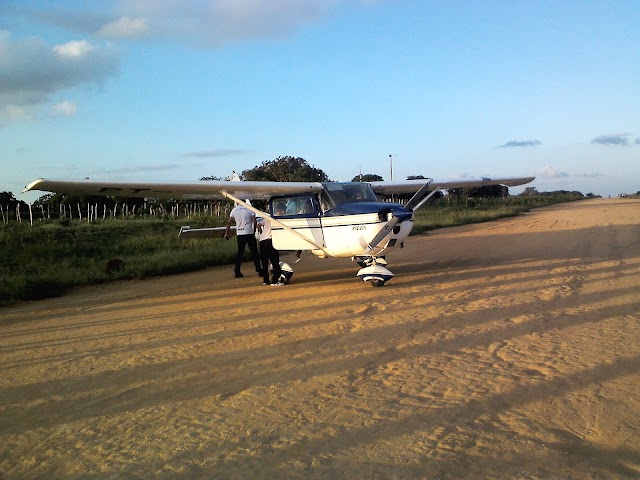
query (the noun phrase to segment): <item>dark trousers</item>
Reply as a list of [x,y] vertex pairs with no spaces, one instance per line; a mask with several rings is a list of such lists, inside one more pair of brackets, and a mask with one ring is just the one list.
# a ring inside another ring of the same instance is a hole
[[238,274],[240,273],[241,264],[243,259],[246,246],[249,246],[252,258],[255,266],[256,272],[260,273],[262,271],[260,265],[257,244],[254,234],[248,234],[244,235],[237,235],[237,244],[238,248],[235,265],[235,273]]
[[[262,264],[263,276],[263,280],[265,283],[278,283],[281,272],[279,261],[279,252],[273,246],[272,239],[268,239],[260,241],[260,256]],[[269,261],[272,263],[273,269],[271,282],[269,280],[269,275],[268,271]]]

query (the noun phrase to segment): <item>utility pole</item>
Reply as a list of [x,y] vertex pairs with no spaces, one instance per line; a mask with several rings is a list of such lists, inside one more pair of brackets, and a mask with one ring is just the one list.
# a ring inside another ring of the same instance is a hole
[[393,167],[392,154],[389,154],[390,162],[390,181],[393,181]]

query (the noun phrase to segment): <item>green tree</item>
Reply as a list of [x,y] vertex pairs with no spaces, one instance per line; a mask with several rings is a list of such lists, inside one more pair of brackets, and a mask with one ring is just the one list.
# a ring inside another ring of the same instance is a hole
[[260,165],[251,169],[245,170],[241,173],[241,178],[248,181],[275,181],[280,182],[289,181],[312,182],[329,182],[329,178],[325,172],[311,165],[301,157],[285,156],[281,156],[271,161],[265,161]]
[[384,179],[380,175],[374,174],[360,174],[356,176],[350,181],[355,182],[368,182],[383,181]]
[[52,206],[55,201],[55,206],[59,205],[62,194],[49,193],[44,195],[43,195],[34,201],[33,204],[34,207],[47,206]]
[[21,200],[16,199],[13,193],[8,191],[0,192],[0,205],[3,205],[5,207],[9,206],[11,208],[15,208],[17,204],[20,204],[21,206],[28,207],[27,203]]
[[490,185],[488,186],[484,186],[472,187],[466,190],[467,197],[472,198],[494,198],[509,197],[509,192],[508,187],[501,185]]

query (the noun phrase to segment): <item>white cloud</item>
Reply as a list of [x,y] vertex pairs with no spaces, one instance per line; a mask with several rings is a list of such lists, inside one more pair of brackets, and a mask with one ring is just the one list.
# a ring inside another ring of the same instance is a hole
[[60,45],[54,46],[53,51],[57,56],[71,58],[86,56],[85,55],[93,50],[93,46],[85,40],[79,41],[73,41]]
[[[101,85],[111,76],[117,72],[119,60],[117,51],[109,46],[102,46],[83,40],[52,46],[36,37],[18,40],[14,40],[5,32],[0,33],[0,51],[2,55],[0,65],[0,127],[14,121],[38,119],[42,107],[48,105],[55,110],[55,106],[51,104],[53,95],[62,91],[86,85]],[[67,115],[71,106],[67,106]]]
[[216,47],[235,42],[265,38],[281,38],[289,36],[307,25],[325,20],[342,5],[355,4],[365,8],[378,4],[382,0],[183,0],[179,2],[172,0],[112,0],[95,4],[87,2],[90,7],[86,9],[41,8],[32,10],[28,13],[35,21],[51,24],[85,36],[91,35],[112,39],[140,38],[172,41],[198,47]]
[[572,173],[561,171],[547,164],[537,175],[538,177],[550,179],[571,178],[591,178],[600,177],[605,175],[601,173],[593,171],[582,173]]
[[346,0],[190,0],[179,2],[168,0],[128,0],[120,3],[119,12],[124,18],[146,18],[147,33],[149,38],[160,38],[203,47],[215,47],[234,42],[262,38],[278,38],[289,35],[304,25],[322,20],[333,11],[334,7]]
[[558,170],[554,168],[549,165],[547,165],[543,167],[543,169],[539,172],[538,176],[546,178],[558,178],[569,177],[569,174],[567,172],[563,172]]
[[6,105],[0,109],[0,126],[16,121],[29,121],[32,117],[27,107],[15,105]]
[[53,105],[54,111],[65,116],[74,116],[77,111],[77,106],[74,102],[66,101],[66,100]]
[[135,18],[133,19],[127,16],[123,16],[104,25],[95,33],[98,35],[104,37],[117,39],[120,38],[129,38],[138,37],[145,34],[149,31],[149,26],[147,20],[142,18]]

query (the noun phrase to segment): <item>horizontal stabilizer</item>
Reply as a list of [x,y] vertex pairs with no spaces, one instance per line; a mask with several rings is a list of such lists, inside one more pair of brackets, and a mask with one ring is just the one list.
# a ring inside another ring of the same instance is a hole
[[[184,239],[192,239],[215,238],[223,238],[227,227],[203,228],[195,228],[193,229],[189,226],[181,226],[179,234],[179,238]],[[236,230],[233,225],[230,229],[229,235],[230,237],[236,234]]]

